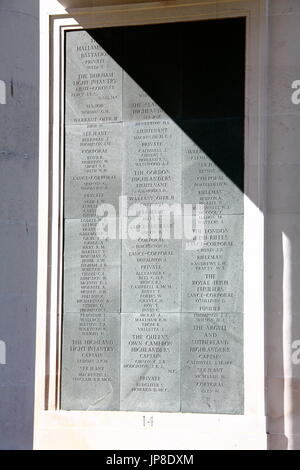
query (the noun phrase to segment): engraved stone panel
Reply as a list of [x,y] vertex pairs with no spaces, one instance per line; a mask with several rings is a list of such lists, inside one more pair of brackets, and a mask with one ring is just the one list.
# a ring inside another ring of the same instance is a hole
[[124,159],[123,194],[128,196],[128,204],[136,203],[145,204],[181,203],[181,132],[177,125],[169,120],[150,120],[148,121],[141,121],[124,123],[125,142]]
[[122,124],[114,123],[115,124],[97,125],[66,125],[65,142],[66,151],[65,156],[65,218],[78,218],[95,217],[98,206],[103,203],[112,204],[118,213],[118,200],[122,190],[121,182],[122,148]]
[[85,312],[89,311],[106,312],[120,312],[120,240],[102,240],[97,236],[96,231],[97,219],[70,219],[65,221],[65,242],[64,265],[64,312]]
[[166,411],[180,411],[180,339],[179,314],[135,313],[125,314],[121,313],[122,340],[121,367],[121,410]]
[[169,119],[166,113],[160,108],[158,104],[154,102],[146,92],[124,71],[123,82],[123,117],[124,121],[156,120],[161,119]]
[[119,410],[120,386],[119,358],[120,354],[120,314],[110,313],[85,312],[80,314],[67,313],[64,317],[62,361],[62,397],[61,408],[68,410]]
[[200,204],[204,205],[205,213],[209,215],[215,216],[219,214],[243,214],[244,210],[243,205],[244,196],[242,190],[235,185],[213,161],[210,156],[205,154],[187,135],[183,133],[182,138],[183,177],[183,203],[188,204]]
[[122,246],[122,312],[140,311],[147,312],[179,312],[181,307],[181,240],[153,240],[149,239],[136,241],[132,240],[123,241]]
[[[228,175],[242,187],[242,136],[238,134],[236,145],[227,145],[236,130],[235,121],[244,121],[241,116],[218,117],[218,106],[210,111],[206,97],[206,88],[187,90],[193,63],[186,47],[187,29],[183,42],[180,34],[176,36],[176,47],[173,51],[176,80],[165,94],[159,83],[153,88],[157,103],[145,91],[151,89],[152,74],[147,76],[145,90],[142,86],[142,73],[130,76],[137,66],[134,55],[129,59],[128,43],[132,44],[126,36],[116,56],[126,71],[105,51],[115,51],[116,42],[109,43],[110,31],[105,28],[96,35],[85,31],[66,32],[64,167],[63,319],[62,374],[61,405],[63,409],[220,413],[243,414],[243,251],[244,195]],[[162,78],[163,62],[160,57],[159,67],[153,68],[153,77]],[[196,225],[188,216],[199,204]],[[225,163],[222,170],[213,161],[222,162],[223,150]],[[111,204],[110,212],[105,213],[101,204]],[[189,66],[187,72],[182,66],[185,62]],[[242,109],[233,105],[232,112]],[[219,127],[226,122],[224,133]],[[225,138],[222,145],[216,140]],[[177,92],[172,103],[172,92]],[[199,88],[202,82],[199,74]]]
[[212,217],[206,216],[203,221],[204,240],[202,248],[194,251],[183,250],[182,257],[182,306],[183,312],[243,312],[243,215],[221,215]]
[[193,313],[188,313],[181,316],[181,370],[182,374],[181,391],[181,411],[186,412],[218,413],[243,414],[243,318],[242,314],[222,313],[211,313],[207,314]]
[[122,117],[122,69],[86,31],[73,31],[66,34],[66,85],[65,120],[67,124],[84,124],[102,122],[112,122],[121,121]]

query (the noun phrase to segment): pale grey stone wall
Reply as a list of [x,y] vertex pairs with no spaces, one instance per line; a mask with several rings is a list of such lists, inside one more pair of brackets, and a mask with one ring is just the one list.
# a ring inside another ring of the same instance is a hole
[[269,35],[269,70],[268,85],[269,89],[268,118],[268,157],[266,177],[267,204],[266,263],[266,306],[267,318],[266,324],[267,346],[267,400],[269,444],[272,449],[300,449],[300,365],[292,362],[293,342],[300,339],[300,163],[300,105],[293,104],[291,98],[293,90],[291,85],[294,80],[300,80],[300,0],[270,0]]
[[5,84],[6,97],[0,97],[0,152],[0,340],[6,344],[6,364],[0,364],[0,449],[30,449],[32,444],[34,388],[35,325],[36,297],[37,224],[38,156],[38,82],[39,36],[38,0],[0,0],[0,78]]

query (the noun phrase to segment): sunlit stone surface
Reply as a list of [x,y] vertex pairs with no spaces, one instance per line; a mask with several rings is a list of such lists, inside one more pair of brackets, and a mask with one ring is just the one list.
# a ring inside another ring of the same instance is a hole
[[180,314],[133,313],[121,314],[122,320],[122,329],[121,342],[122,346],[121,361],[121,410],[144,411],[180,411],[180,331],[179,324]]
[[120,312],[120,244],[119,240],[102,240],[97,237],[96,232],[96,223],[95,219],[70,219],[65,221],[65,241],[64,264],[64,312],[80,312],[93,310],[100,312]]
[[149,120],[145,121],[131,121],[124,124],[125,141],[123,191],[128,197],[128,203],[133,203],[148,204],[181,203],[181,131],[171,120]]
[[137,241],[129,240],[122,243],[122,312],[140,311],[147,312],[179,312],[181,308],[181,241],[177,240],[147,240]]
[[182,314],[181,319],[181,408],[183,412],[223,413],[238,414],[243,413],[243,341],[241,336],[243,315],[230,313],[204,314],[192,313],[190,314]]
[[116,123],[108,124],[72,125],[66,126],[65,141],[66,152],[65,153],[65,199],[64,212],[65,218],[78,218],[95,217],[98,205],[107,203],[112,204],[118,213],[118,204],[122,189],[121,179],[122,177],[122,152],[123,128],[122,124]]
[[122,120],[122,70],[118,65],[92,37],[86,31],[76,31],[67,34],[66,39],[66,85],[65,116],[66,124],[84,124],[102,122],[117,122]]
[[64,318],[62,358],[62,394],[61,405],[62,409],[89,410],[119,410],[119,396],[120,377],[119,368],[120,346],[120,314],[112,313],[108,314],[88,311],[79,314],[67,313]]
[[184,312],[241,312],[243,308],[243,215],[221,215],[213,217],[205,217],[203,221],[204,240],[201,250],[183,250],[182,273],[182,307]]

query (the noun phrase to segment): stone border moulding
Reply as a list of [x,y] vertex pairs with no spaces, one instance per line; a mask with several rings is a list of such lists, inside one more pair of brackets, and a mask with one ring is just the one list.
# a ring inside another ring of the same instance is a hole
[[[264,333],[264,192],[266,90],[268,1],[264,0],[202,0],[132,3],[106,1],[106,6],[66,10],[58,0],[40,0],[40,148],[39,171],[39,210],[36,367],[34,449],[266,449],[267,443],[265,408]],[[63,411],[59,409],[61,322],[62,231],[63,139],[63,101],[64,30],[139,24],[146,24],[235,17],[247,17],[246,45],[245,183],[244,276],[244,334],[245,410],[244,415],[222,415],[183,413],[159,413],[91,411]],[[153,417],[153,426],[147,427],[142,416]]]

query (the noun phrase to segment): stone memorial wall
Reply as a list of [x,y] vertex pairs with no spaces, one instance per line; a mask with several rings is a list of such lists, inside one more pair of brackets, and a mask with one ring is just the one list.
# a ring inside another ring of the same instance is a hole
[[[64,212],[62,373],[61,408],[68,410],[108,410],[221,413],[242,414],[243,407],[243,193],[180,127],[143,90],[86,31],[71,31],[66,33]],[[134,222],[134,217],[128,217],[119,206],[119,196],[127,196],[128,206],[139,203],[149,208],[151,204],[200,204],[204,207],[203,220],[203,244],[197,249],[187,249],[186,240],[176,238],[166,239],[146,237],[121,239],[119,228]],[[97,232],[97,209],[102,204],[111,204],[116,208],[117,224],[116,237],[102,240]]]

